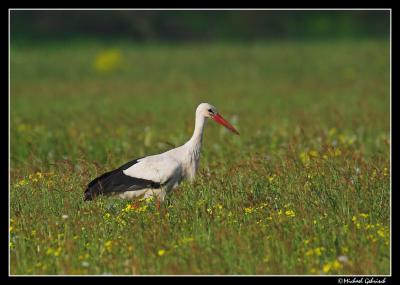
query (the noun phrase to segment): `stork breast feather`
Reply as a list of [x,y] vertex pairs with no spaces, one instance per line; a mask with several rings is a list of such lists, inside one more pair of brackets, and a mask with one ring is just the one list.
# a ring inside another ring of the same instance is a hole
[[163,183],[167,181],[170,177],[175,175],[179,173],[180,168],[180,164],[176,160],[172,159],[153,159],[149,157],[139,160],[139,162],[133,165],[127,169],[123,171],[124,174],[132,177],[150,180],[154,182]]

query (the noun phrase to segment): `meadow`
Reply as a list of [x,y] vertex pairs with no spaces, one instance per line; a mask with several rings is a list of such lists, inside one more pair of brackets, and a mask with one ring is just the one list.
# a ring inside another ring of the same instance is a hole
[[[390,274],[390,95],[389,42],[382,40],[329,41],[179,44],[136,44],[125,42],[99,42],[87,40],[33,45],[11,44],[10,75],[10,271],[11,275],[70,274],[157,274],[272,274],[281,275]],[[134,158],[159,153],[184,143],[192,135],[195,109],[200,102],[210,102],[239,130],[240,136],[233,135],[211,121],[206,126],[199,171],[194,184],[182,183],[158,210],[152,199],[120,200],[108,196],[84,203],[83,192],[88,182],[105,171],[113,169]]]

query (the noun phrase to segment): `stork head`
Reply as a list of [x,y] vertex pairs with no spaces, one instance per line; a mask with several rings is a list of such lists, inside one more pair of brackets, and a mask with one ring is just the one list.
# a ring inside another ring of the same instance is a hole
[[239,135],[239,132],[227,121],[220,115],[215,107],[207,103],[202,103],[197,107],[196,112],[196,116],[202,116],[206,118],[210,118],[219,124],[223,126],[232,132],[238,135]]

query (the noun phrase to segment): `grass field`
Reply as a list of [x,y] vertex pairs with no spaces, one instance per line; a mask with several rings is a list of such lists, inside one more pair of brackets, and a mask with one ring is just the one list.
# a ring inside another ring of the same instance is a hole
[[[312,274],[390,274],[390,93],[389,42],[375,40],[353,41],[299,42],[280,42],[249,44],[134,45],[126,43],[73,42],[32,46],[11,45],[11,61],[10,246],[10,274]],[[137,157],[161,152],[184,143],[192,135],[195,109],[200,102],[211,102],[241,133],[237,137],[210,121],[206,127],[199,171],[195,183],[182,183],[158,211],[152,200],[131,201],[103,198],[83,203],[83,192],[87,183],[98,175]]]

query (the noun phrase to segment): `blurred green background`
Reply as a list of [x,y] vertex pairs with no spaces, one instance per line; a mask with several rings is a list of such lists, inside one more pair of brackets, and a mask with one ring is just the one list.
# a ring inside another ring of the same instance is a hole
[[132,40],[140,42],[147,41],[224,41],[229,40],[242,41],[282,39],[319,39],[377,37],[382,38],[389,37],[389,10],[246,10],[238,11],[228,10],[201,10],[197,11],[189,10],[175,10],[171,11],[161,10],[141,11],[135,10],[106,11],[102,10],[83,10],[79,11],[65,10],[42,11],[14,10],[11,14],[11,29],[12,41],[19,40],[41,41],[77,38],[95,38],[103,40],[116,39]]
[[[35,11],[12,10],[11,14],[10,97],[11,186],[10,191],[10,261],[13,274],[390,274],[390,11]],[[160,212],[151,204],[145,204],[138,213],[129,208],[131,201],[101,199],[88,203],[83,202],[83,191],[93,178],[134,158],[159,153],[184,143],[193,133],[195,107],[201,102],[211,102],[239,131],[241,136],[234,136],[211,122],[206,127],[199,171],[194,184],[183,184],[171,194],[166,212]]]

